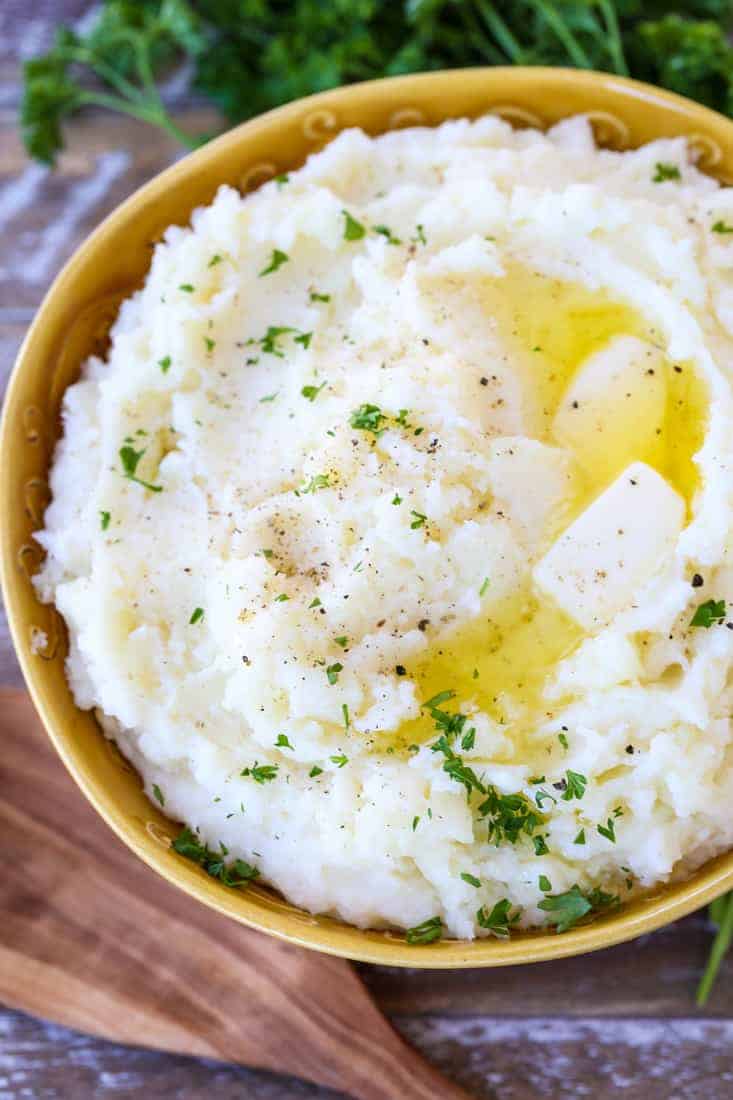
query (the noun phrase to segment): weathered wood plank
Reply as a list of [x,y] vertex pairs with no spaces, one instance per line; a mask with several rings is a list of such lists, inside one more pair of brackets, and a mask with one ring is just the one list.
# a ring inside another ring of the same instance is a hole
[[[3,242],[0,269],[0,308],[32,309],[37,306],[51,281],[81,241],[125,198],[173,161],[182,151],[176,142],[143,123],[118,115],[95,111],[79,116],[68,128],[68,146],[60,158],[55,172],[28,160],[18,137],[15,114],[7,109],[0,111],[0,238]],[[176,114],[180,124],[195,133],[215,129],[219,118],[210,108],[189,108]]]
[[[627,1100],[722,1100],[733,1093],[733,1025],[730,1021],[664,1020],[614,1020],[469,1016],[459,1019],[396,1017],[396,1026],[435,1063],[481,1100],[613,1100],[620,1094]],[[336,1100],[342,1094],[308,1085],[296,1079],[249,1071],[204,1060],[174,1057],[103,1042],[19,1014],[0,1011],[0,1097],[4,1100],[54,1100],[106,1098],[121,1100],[219,1100]]]

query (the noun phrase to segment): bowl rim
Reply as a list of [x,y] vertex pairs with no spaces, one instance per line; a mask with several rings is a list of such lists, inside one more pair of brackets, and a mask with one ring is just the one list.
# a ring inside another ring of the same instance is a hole
[[[484,939],[470,941],[446,939],[418,948],[407,944],[402,933],[362,929],[330,917],[317,917],[293,908],[266,909],[246,901],[250,892],[228,890],[182,859],[173,866],[137,840],[120,808],[105,797],[74,757],[70,732],[56,728],[42,690],[42,662],[34,661],[20,634],[25,624],[17,592],[16,560],[6,523],[0,524],[0,582],[11,634],[27,688],[48,735],[73,780],[117,837],[158,874],[211,908],[243,924],[302,947],[363,962],[415,968],[455,968],[505,966],[556,959],[609,947],[677,920],[733,888],[733,850],[712,859],[682,882],[660,886],[657,894],[559,935],[546,930],[525,933],[507,941]],[[365,96],[402,95],[421,85],[475,79],[484,82],[487,94],[499,87],[509,98],[512,86],[530,79],[540,92],[570,84],[592,91],[601,88],[624,99],[660,104],[688,121],[692,115],[714,129],[727,129],[727,141],[733,144],[733,122],[711,109],[676,94],[632,79],[590,70],[547,67],[498,66],[435,71],[360,82],[301,98],[244,122],[172,164],[136,190],[105,217],[75,249],[49,287],[22,342],[6,390],[0,424],[0,516],[12,506],[11,451],[11,415],[26,372],[33,370],[33,350],[54,303],[86,265],[88,252],[116,230],[140,204],[153,202],[180,179],[193,174],[204,164],[215,163],[221,151],[301,114],[305,106],[312,110],[348,105]]]

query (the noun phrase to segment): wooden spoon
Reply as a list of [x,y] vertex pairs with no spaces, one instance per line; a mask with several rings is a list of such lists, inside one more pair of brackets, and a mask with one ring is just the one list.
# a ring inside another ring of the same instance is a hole
[[79,793],[49,743],[28,697],[23,692],[0,688],[0,827],[5,854],[0,896],[3,930],[0,945],[0,1000],[7,1005],[110,1040],[232,1062],[302,1077],[364,1100],[467,1100],[468,1094],[445,1079],[402,1040],[379,1011],[347,962],[301,949],[240,926],[192,900],[157,876],[121,844]]

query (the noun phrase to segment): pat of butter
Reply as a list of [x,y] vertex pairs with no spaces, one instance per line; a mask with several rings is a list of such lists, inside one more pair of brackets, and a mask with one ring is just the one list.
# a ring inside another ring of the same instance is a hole
[[576,459],[595,479],[609,481],[635,459],[655,463],[662,455],[662,429],[664,424],[667,398],[666,372],[663,356],[654,346],[633,336],[623,335],[613,339],[604,348],[587,358],[579,368],[562,399],[553,424],[553,437],[560,445],[571,449]]
[[586,629],[593,629],[610,621],[616,613],[632,605],[639,590],[658,570],[662,561],[672,550],[684,523],[685,507],[683,500],[655,470],[640,461],[631,465],[572,523],[535,567],[533,577],[536,587],[554,600],[565,612]]

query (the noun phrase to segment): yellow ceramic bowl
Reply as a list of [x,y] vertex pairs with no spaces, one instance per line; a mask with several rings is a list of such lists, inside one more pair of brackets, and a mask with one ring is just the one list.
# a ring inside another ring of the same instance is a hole
[[[434,125],[450,118],[495,113],[517,125],[545,127],[579,111],[591,116],[598,141],[623,150],[660,137],[687,135],[704,169],[727,181],[733,178],[733,122],[684,99],[632,81],[596,73],[553,69],[493,68],[424,74],[351,86],[299,101],[242,125],[162,173],[123,204],[82,245],[53,284],[21,348],[7,396],[0,438],[0,514],[3,589],[15,644],[30,692],[55,747],[83,792],[122,840],[157,872],[206,904],[248,925],[308,947],[361,960],[393,965],[436,967],[494,966],[555,958],[604,947],[649,931],[693,910],[733,887],[733,853],[715,859],[690,878],[562,935],[546,932],[522,934],[505,943],[495,939],[409,947],[401,935],[357,929],[327,917],[314,917],[290,905],[265,887],[230,890],[169,849],[169,839],[178,830],[144,796],[137,774],[103,736],[93,716],[76,708],[64,676],[65,630],[56,611],[37,602],[30,579],[41,557],[31,533],[39,528],[48,494],[46,479],[58,428],[60,398],[90,352],[102,350],[119,302],[141,283],[149,265],[151,245],[171,223],[186,223],[194,206],[211,201],[218,186],[225,182],[248,190],[278,173],[296,167],[344,128],[358,126],[373,134],[405,126]],[[39,630],[48,637],[44,648],[38,651]]]

